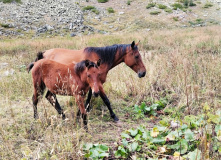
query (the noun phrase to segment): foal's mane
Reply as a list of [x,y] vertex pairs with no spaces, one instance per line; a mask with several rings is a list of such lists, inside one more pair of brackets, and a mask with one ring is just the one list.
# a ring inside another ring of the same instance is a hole
[[[86,68],[85,63],[86,60],[84,60],[76,64],[74,68],[76,73],[76,74],[80,75],[85,69]],[[98,68],[97,64],[91,61],[90,60],[88,67],[87,66],[88,69],[92,67],[94,67]]]
[[96,53],[100,58],[102,61],[102,63],[107,63],[109,67],[110,66],[113,64],[116,53],[119,51],[119,55],[121,56],[125,55],[127,47],[131,45],[129,44],[115,44],[111,46],[101,47],[88,47],[84,49],[84,52],[88,54],[89,56],[92,53]]

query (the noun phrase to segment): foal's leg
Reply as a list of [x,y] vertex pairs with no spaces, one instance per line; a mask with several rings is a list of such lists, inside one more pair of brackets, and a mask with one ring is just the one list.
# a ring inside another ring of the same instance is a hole
[[[91,104],[90,106],[90,102],[92,95],[92,90],[90,87],[87,99],[85,103],[85,108],[87,112],[91,112],[90,111],[92,108]],[[80,113],[81,115],[80,109],[78,109],[77,116],[79,120]]]
[[54,106],[58,113],[62,115],[62,118],[64,121],[65,117],[65,113],[64,115],[63,110],[57,100],[56,95],[52,93],[48,90],[45,97],[46,97],[49,102],[50,102],[52,106]]
[[82,96],[78,95],[75,96],[76,100],[76,101],[79,107],[80,111],[81,112],[84,125],[84,127],[87,131],[88,130],[87,125],[87,113],[84,106],[84,98]]
[[111,117],[113,118],[115,122],[119,121],[118,117],[116,116],[111,107],[111,106],[110,102],[105,93],[103,89],[103,87],[101,87],[99,88],[100,92],[100,96],[102,99],[104,103],[105,103],[109,110]]
[[92,90],[90,87],[87,99],[85,105],[85,109],[86,107],[87,112],[91,112],[90,111],[92,108],[91,104],[90,106],[90,102],[92,95]]
[[33,103],[34,117],[36,119],[38,119],[39,118],[37,110],[38,96],[37,92],[35,89],[32,99]]

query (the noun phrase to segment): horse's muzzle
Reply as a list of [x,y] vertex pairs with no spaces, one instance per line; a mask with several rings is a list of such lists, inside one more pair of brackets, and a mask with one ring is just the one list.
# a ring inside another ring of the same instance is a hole
[[138,77],[141,78],[145,76],[146,75],[146,71],[142,72],[140,72],[138,73]]
[[93,95],[96,97],[98,97],[100,93],[101,92],[93,92]]

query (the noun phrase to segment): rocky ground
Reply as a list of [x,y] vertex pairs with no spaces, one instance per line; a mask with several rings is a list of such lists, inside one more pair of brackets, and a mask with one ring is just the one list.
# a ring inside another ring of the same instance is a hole
[[[221,24],[221,14],[220,10],[221,6],[221,0],[217,0],[207,1],[203,0],[197,1],[192,1],[197,5],[187,8],[174,10],[172,6],[176,1],[172,0],[168,1],[152,0],[154,1],[134,0],[110,0],[105,3],[100,3],[96,0],[82,0],[84,1],[76,0],[39,0],[35,1],[29,0],[22,0],[21,3],[4,3],[0,2],[0,36],[26,36],[29,34],[32,36],[41,35],[43,34],[56,36],[57,35],[66,35],[73,36],[85,34],[86,35],[96,32],[104,34],[119,32],[129,32],[133,31],[146,30],[146,31],[163,28],[191,27],[195,27]],[[158,4],[166,5],[170,12],[163,9],[159,9]],[[155,7],[148,9],[145,7],[151,2],[156,3]],[[87,6],[95,7],[94,9],[88,10],[83,9]],[[111,7],[113,9],[114,13],[109,13],[107,9]],[[212,6],[205,8],[206,3],[212,4]],[[151,12],[160,12],[156,15],[151,15]]]

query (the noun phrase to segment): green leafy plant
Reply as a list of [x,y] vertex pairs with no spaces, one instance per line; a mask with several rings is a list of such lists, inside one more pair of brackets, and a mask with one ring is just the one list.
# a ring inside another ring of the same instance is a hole
[[109,1],[107,0],[97,0],[99,4],[100,3],[105,3]]
[[112,7],[108,7],[110,8],[107,8],[108,13],[114,13],[115,12],[113,8]]
[[10,28],[9,24],[4,24],[0,23],[0,26],[4,28]]
[[127,5],[130,5],[131,4],[131,0],[128,0],[127,3]]
[[149,3],[146,7],[146,9],[149,9],[155,6],[157,4],[155,3]]
[[161,11],[153,11],[149,13],[152,15],[157,15],[161,13]]
[[178,17],[173,17],[174,22],[175,21],[178,21]]
[[109,147],[105,145],[101,144],[97,144],[87,143],[83,145],[83,150],[85,154],[84,156],[85,158],[98,159],[102,159],[109,156]]

